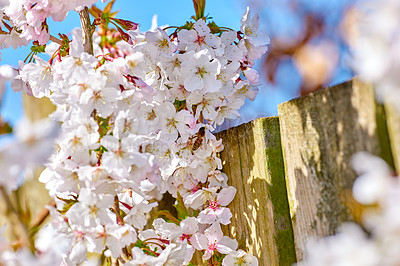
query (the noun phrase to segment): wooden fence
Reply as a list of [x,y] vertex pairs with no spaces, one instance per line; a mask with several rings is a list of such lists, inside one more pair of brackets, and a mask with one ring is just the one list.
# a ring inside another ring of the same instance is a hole
[[400,157],[400,116],[392,107],[379,105],[375,101],[374,92],[371,86],[354,79],[339,85],[323,89],[312,94],[283,103],[278,106],[279,117],[261,118],[217,134],[217,137],[222,138],[225,149],[221,154],[225,171],[229,177],[229,183],[237,188],[237,194],[230,206],[233,214],[232,223],[227,226],[227,233],[238,240],[240,249],[248,250],[259,258],[259,265],[289,265],[303,258],[306,241],[310,238],[318,238],[334,234],[340,223],[354,219],[346,205],[350,198],[352,185],[357,175],[352,169],[350,162],[351,156],[360,151],[366,151],[379,156],[399,171]]

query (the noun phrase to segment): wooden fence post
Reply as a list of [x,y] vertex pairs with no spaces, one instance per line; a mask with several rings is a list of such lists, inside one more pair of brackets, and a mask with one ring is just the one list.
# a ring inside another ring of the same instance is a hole
[[280,139],[279,122],[277,117],[257,119],[253,121],[217,134],[217,138],[222,138],[225,148],[221,155],[224,166],[223,170],[228,176],[228,183],[238,189],[234,200],[229,206],[233,214],[232,222],[224,232],[239,241],[239,248],[248,251],[259,258],[259,265],[290,265],[296,261],[295,256],[292,231],[286,192],[284,174],[284,167]]
[[400,108],[397,107],[389,104],[385,104],[385,109],[387,116],[387,123],[392,151],[395,167],[397,173],[400,173]]
[[297,259],[301,261],[306,242],[309,237],[318,238],[335,233],[336,228],[343,222],[352,218],[343,201],[343,197],[346,190],[350,190],[356,175],[350,164],[351,156],[360,151],[366,151],[382,157],[392,165],[392,161],[383,110],[384,109],[376,105],[374,94],[372,87],[357,80],[357,78],[330,88],[326,88],[309,95],[280,104],[278,108],[280,122],[282,146],[285,165],[289,203],[294,235]]

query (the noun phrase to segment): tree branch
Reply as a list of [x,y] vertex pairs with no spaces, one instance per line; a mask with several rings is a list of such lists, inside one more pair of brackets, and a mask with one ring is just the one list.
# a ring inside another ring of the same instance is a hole
[[81,22],[82,32],[83,41],[84,51],[92,55],[93,55],[93,42],[92,38],[93,32],[94,31],[90,21],[90,19],[88,7],[85,7],[84,9],[79,12]]
[[50,40],[57,43],[57,44],[62,45],[62,41],[59,39],[51,35],[50,36]]
[[[31,222],[30,229],[33,229],[40,226],[43,223],[50,213],[49,209],[47,209],[46,207],[42,209],[33,220],[33,221]],[[51,207],[56,207],[56,203],[54,199],[50,201],[48,205],[53,206]]]

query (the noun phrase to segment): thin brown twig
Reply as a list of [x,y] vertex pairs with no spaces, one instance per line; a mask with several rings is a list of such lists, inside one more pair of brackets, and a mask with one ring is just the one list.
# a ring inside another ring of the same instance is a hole
[[114,203],[111,209],[113,210],[116,215],[118,225],[119,224],[124,224],[124,221],[120,214],[119,201],[117,194],[116,196],[115,194]]
[[50,36],[50,40],[57,43],[57,44],[62,45],[62,41],[59,39],[51,35]]
[[93,28],[90,21],[90,17],[88,7],[85,7],[84,9],[79,12],[81,22],[82,32],[83,41],[84,51],[92,55],[93,55],[93,42],[92,37],[94,29]]
[[[38,227],[43,223],[50,213],[49,209],[45,207],[38,213],[31,223],[30,228],[31,229],[37,227]],[[56,203],[54,199],[52,199],[49,203],[50,206],[55,207],[56,205]]]

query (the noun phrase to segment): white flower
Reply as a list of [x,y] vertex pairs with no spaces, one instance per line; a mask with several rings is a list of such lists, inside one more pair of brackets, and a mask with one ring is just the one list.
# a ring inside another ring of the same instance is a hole
[[231,186],[223,189],[218,193],[216,200],[212,200],[208,201],[205,209],[199,213],[198,219],[200,223],[213,224],[211,223],[218,222],[225,225],[230,224],[230,219],[232,215],[231,211],[227,208],[223,207],[228,205],[233,199],[236,193],[236,189]]
[[175,52],[177,48],[176,45],[171,42],[170,39],[165,31],[160,29],[161,28],[157,28],[154,32],[150,32],[150,31],[145,33],[145,37],[148,42],[154,45],[159,52],[168,55],[170,55]]
[[373,242],[369,241],[367,237],[360,227],[354,224],[345,224],[340,229],[340,233],[334,236],[327,237],[319,241],[310,242],[307,246],[305,260],[297,264],[299,266],[318,266],[322,265],[331,266],[354,266],[358,265],[367,266],[376,266],[380,265],[379,260],[378,249]]
[[248,254],[242,250],[237,250],[239,251],[233,251],[226,256],[223,260],[222,265],[225,266],[239,265],[240,266],[258,266],[258,261],[256,257],[251,255],[252,254]]
[[243,104],[244,104],[244,100],[239,98],[234,100],[227,103],[225,102],[220,106],[217,117],[215,119],[215,124],[220,125],[227,119],[231,120],[232,119],[236,119],[240,117],[240,115],[238,111]]
[[[194,29],[189,30],[182,29],[178,34],[178,39],[180,42],[180,46],[184,45],[187,46],[188,50],[192,50],[199,51],[205,48],[211,50],[210,48],[216,49],[220,47],[221,41],[216,35],[210,33],[210,28],[206,24],[205,20],[200,19],[195,23],[193,27]],[[184,49],[181,46],[180,49]]]
[[182,73],[185,78],[184,83],[185,89],[191,92],[198,90],[202,90],[205,92],[214,92],[218,91],[221,87],[221,81],[217,80],[217,76],[220,72],[221,66],[218,60],[212,58],[208,50],[202,50],[193,54],[192,58],[187,60],[183,62],[182,67]]
[[383,199],[384,199],[387,193],[388,189],[394,185],[395,181],[392,177],[392,171],[383,160],[379,158],[364,152],[360,152],[353,156],[352,161],[353,167],[358,174],[362,174],[355,180],[353,187],[353,195],[357,201],[363,204],[367,205],[377,203]]
[[40,58],[35,55],[35,63],[30,63],[23,66],[18,77],[22,79],[25,82],[29,84],[32,90],[33,95],[38,98],[47,97],[50,95],[50,85],[53,81],[53,72],[52,68],[49,63]]
[[112,205],[114,201],[114,196],[109,194],[105,194],[99,195],[85,188],[82,188],[79,193],[78,202],[73,205],[66,214],[71,223],[75,224],[79,224],[88,227],[96,226],[99,224],[104,224],[111,223],[115,220],[115,216],[109,209]]
[[223,97],[222,97],[221,93],[215,92],[217,93],[210,93],[203,95],[201,92],[197,91],[195,92],[194,92],[188,97],[187,101],[187,105],[191,107],[194,105],[197,105],[195,117],[197,119],[199,118],[201,114],[202,114],[204,118],[210,121],[212,121],[216,118],[217,114],[217,113],[216,109],[221,105]]
[[206,250],[203,256],[203,260],[208,260],[213,255],[215,251],[217,251],[223,254],[228,254],[234,250],[236,250],[238,245],[237,241],[229,238],[229,237],[223,235],[222,231],[218,222],[216,222],[209,227],[209,228],[205,230],[204,235],[199,235],[198,237],[192,244],[196,249],[201,250]]
[[251,18],[251,14],[248,6],[246,12],[243,16],[241,22],[241,31],[245,34],[245,38],[249,38],[256,46],[263,46],[269,44],[270,40],[268,36],[266,34],[259,30],[259,18],[258,14]]

